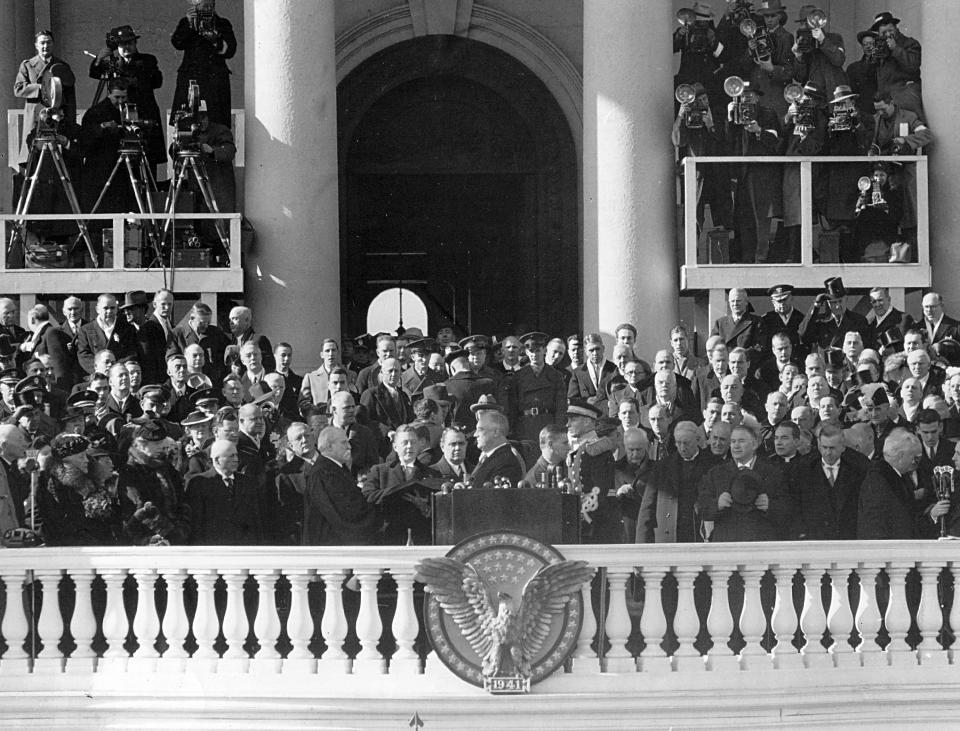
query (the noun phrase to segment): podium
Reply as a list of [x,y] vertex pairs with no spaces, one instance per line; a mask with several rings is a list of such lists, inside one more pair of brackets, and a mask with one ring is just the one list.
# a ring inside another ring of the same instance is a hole
[[562,493],[558,490],[538,489],[501,489],[480,488],[465,490],[456,490],[446,495],[438,493],[433,496],[433,545],[456,544],[478,533],[491,530],[508,530],[520,532],[549,545],[564,544],[576,544],[580,542],[580,496]]

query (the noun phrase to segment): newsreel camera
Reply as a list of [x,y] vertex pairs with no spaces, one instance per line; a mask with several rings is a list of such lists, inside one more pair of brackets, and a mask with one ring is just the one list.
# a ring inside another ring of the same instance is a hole
[[739,27],[741,34],[745,36],[748,40],[748,46],[752,57],[755,62],[767,62],[772,60],[772,44],[765,26],[760,26],[751,18],[747,18],[741,22]]
[[728,107],[728,120],[736,125],[747,126],[758,121],[759,113],[759,94],[754,90],[739,76],[730,76],[724,82],[723,89],[732,100]]
[[198,136],[200,132],[200,114],[206,111],[205,102],[201,100],[197,81],[191,80],[188,87],[188,94],[187,103],[174,113],[172,120],[173,131],[172,146],[174,153],[188,151],[199,152]]
[[711,50],[711,42],[709,34],[710,20],[698,17],[693,9],[687,8],[681,8],[676,14],[677,21],[686,31],[686,47],[689,52],[696,54],[708,54]]
[[682,105],[688,105],[682,120],[685,129],[703,129],[706,125],[706,118],[709,108],[698,100],[697,92],[694,86],[689,84],[682,84],[676,88],[675,99]]
[[794,114],[794,125],[793,134],[804,138],[816,128],[816,107],[814,101],[805,95],[803,86],[797,83],[791,83],[786,86],[783,93],[785,100],[791,105],[790,109]]
[[136,147],[141,150],[147,133],[155,126],[155,122],[151,120],[140,119],[137,104],[128,103],[123,105],[121,112],[121,140],[120,145],[122,149],[129,147]]

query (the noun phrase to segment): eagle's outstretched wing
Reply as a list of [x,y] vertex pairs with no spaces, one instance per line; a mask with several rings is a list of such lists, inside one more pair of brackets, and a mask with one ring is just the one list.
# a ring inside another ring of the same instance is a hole
[[485,657],[493,643],[492,624],[496,617],[497,607],[491,600],[485,583],[473,567],[451,558],[426,558],[417,566],[415,579],[425,585],[426,590],[435,597],[444,611],[456,622],[465,638],[480,657]]
[[524,588],[518,621],[519,636],[516,641],[521,645],[522,653],[528,661],[541,649],[551,627],[550,616],[563,610],[572,596],[579,591],[584,583],[591,578],[594,570],[583,561],[569,561],[565,560],[553,563],[544,567],[528,581]]

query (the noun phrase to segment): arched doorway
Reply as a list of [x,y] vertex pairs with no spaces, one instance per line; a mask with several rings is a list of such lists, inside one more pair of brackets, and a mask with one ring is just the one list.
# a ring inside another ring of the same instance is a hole
[[427,333],[429,324],[427,308],[422,299],[410,289],[397,287],[383,290],[373,298],[366,312],[366,332],[373,334],[397,331],[401,325],[404,329],[417,328],[423,333]]
[[482,43],[452,36],[427,36],[391,46],[358,66],[338,86],[342,311],[344,331],[353,334],[363,332],[368,304],[386,284],[404,285],[421,296],[428,309],[431,331],[450,323],[461,332],[504,333],[536,328],[560,334],[575,330],[580,320],[580,289],[577,214],[577,157],[569,127],[556,101],[533,73],[506,53]]

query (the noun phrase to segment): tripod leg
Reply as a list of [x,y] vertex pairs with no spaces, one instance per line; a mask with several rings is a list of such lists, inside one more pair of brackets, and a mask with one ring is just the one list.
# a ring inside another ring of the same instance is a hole
[[[204,161],[196,158],[193,162],[193,168],[194,174],[208,209],[212,213],[218,214],[219,210],[213,193],[205,167]],[[217,233],[226,251],[229,255],[229,239],[224,229],[223,221],[215,218],[214,222]]]
[[[47,153],[52,151],[48,148],[47,143],[44,143],[36,157],[36,164],[29,179],[25,178],[24,183],[24,187],[27,196],[23,197],[23,189],[21,193],[22,209],[18,211],[17,215],[21,216],[25,216],[29,210],[30,205],[38,182],[44,159]],[[24,226],[25,220],[21,219],[18,223],[20,226]]]
[[90,214],[95,214],[98,210],[104,198],[112,184],[122,161],[122,155],[117,160],[95,203],[91,209]]
[[[149,213],[151,217],[142,222],[150,248],[154,251],[154,261],[159,254],[157,242],[157,221],[153,217],[155,213],[153,201],[151,194],[155,189],[155,184],[147,164],[142,153],[136,156],[138,165],[136,169],[139,173],[139,179],[134,191],[138,191],[137,198],[141,213]],[[131,182],[137,177],[131,161],[127,161]],[[141,183],[144,189],[138,188]]]
[[[47,152],[46,144],[39,149],[31,149],[28,159],[28,163],[21,189],[16,210],[16,215],[25,217],[29,209],[45,156]],[[8,257],[12,252],[18,236],[22,236],[26,221],[24,217],[13,222],[7,249]]]
[[129,155],[124,154],[122,158],[125,162],[130,183],[139,211],[142,215],[147,212],[147,207],[144,202],[139,183],[132,162]]
[[168,194],[165,211],[169,217],[165,220],[164,225],[161,242],[165,242],[173,221],[172,216],[174,212],[181,188],[189,173],[185,159],[180,164],[179,170],[175,169],[175,175],[170,187]]
[[79,234],[84,240],[94,268],[99,268],[98,260],[86,222],[82,217],[82,213],[65,163],[59,149],[52,149],[52,156],[66,196],[73,212],[79,230]]

